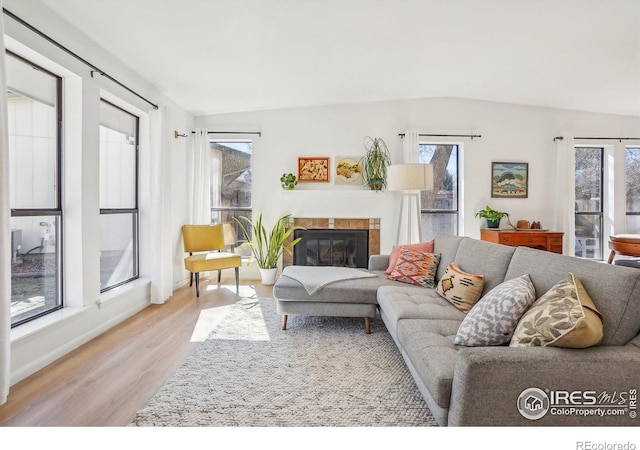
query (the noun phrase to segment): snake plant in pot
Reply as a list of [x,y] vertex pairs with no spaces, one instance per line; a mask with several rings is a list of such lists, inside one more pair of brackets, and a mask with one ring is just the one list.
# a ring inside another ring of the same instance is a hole
[[277,272],[279,260],[284,251],[290,254],[294,246],[299,242],[301,238],[289,239],[296,230],[303,230],[304,228],[296,226],[287,227],[287,219],[291,216],[290,214],[280,217],[268,233],[263,221],[261,213],[255,221],[243,216],[235,219],[239,226],[243,234],[244,238],[251,248],[252,254],[252,260],[255,260],[260,270],[262,283],[266,285],[274,285]]

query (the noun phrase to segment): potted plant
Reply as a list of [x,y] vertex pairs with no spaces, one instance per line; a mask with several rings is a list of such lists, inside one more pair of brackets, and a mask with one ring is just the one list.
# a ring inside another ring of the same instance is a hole
[[263,223],[262,214],[260,214],[255,222],[248,218],[243,216],[238,219],[234,218],[239,225],[246,241],[251,248],[253,258],[256,262],[260,271],[263,285],[274,285],[279,260],[284,251],[290,254],[293,247],[299,242],[301,238],[297,238],[287,242],[288,239],[295,230],[305,228],[295,226],[287,228],[286,223],[291,214],[283,216],[277,220],[269,233]]
[[505,212],[502,212],[492,209],[488,204],[485,208],[475,213],[475,217],[483,218],[486,219],[487,227],[490,228],[499,228],[500,222],[503,217],[509,217],[509,214]]
[[366,136],[364,141],[364,145],[367,151],[363,158],[361,166],[365,183],[374,191],[380,191],[387,186],[387,168],[391,163],[391,159],[385,142],[380,138],[373,138]]
[[280,180],[282,188],[286,190],[293,190],[298,183],[297,179],[295,175],[291,173],[285,173],[281,176]]

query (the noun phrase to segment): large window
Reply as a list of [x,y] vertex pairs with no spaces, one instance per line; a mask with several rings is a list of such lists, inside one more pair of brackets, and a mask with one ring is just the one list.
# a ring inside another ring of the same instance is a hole
[[600,147],[575,147],[575,240],[576,244],[575,255],[579,257],[602,260],[602,252],[603,206],[602,202],[603,194],[603,155],[604,149]]
[[[211,143],[211,172],[211,223],[231,223],[237,237],[242,235],[234,219],[241,216],[251,219],[252,197],[252,141],[216,141]],[[235,243],[227,242],[232,247]]]
[[7,52],[6,64],[8,95],[8,117],[10,174],[12,295],[11,300],[11,325],[16,326],[62,307],[62,249],[61,170],[61,78],[17,55]]
[[640,147],[631,148],[627,147],[625,156],[626,178],[626,232],[636,234],[640,233]]
[[108,102],[103,100],[100,109],[100,253],[100,286],[103,291],[119,286],[137,278],[139,274],[138,251],[138,117]]
[[419,162],[433,164],[434,168],[434,191],[421,191],[421,212],[422,240],[429,240],[439,233],[444,233],[456,235],[458,231],[458,145],[430,144],[419,144]]

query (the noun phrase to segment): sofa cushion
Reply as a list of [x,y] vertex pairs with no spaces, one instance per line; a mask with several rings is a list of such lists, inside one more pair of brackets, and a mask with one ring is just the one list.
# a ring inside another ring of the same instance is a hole
[[444,273],[448,264],[452,263],[455,259],[460,243],[467,238],[460,236],[442,233],[438,233],[434,239],[434,248],[433,252],[441,255],[440,264],[437,271],[436,280],[440,279]]
[[576,348],[585,348],[599,344],[603,336],[603,326],[601,316],[578,278],[569,272],[567,277],[559,282],[536,301],[533,305],[522,317],[513,335],[510,346],[514,347],[549,346]]
[[464,318],[464,313],[455,308],[446,300],[437,294],[434,289],[420,287],[407,285],[396,284],[395,286],[382,286],[378,289],[377,296],[378,303],[385,319],[385,323],[393,335],[395,334],[397,322],[402,319],[432,319],[455,320],[459,322]]
[[536,300],[536,293],[528,275],[522,276],[506,281],[495,287],[479,300],[477,304],[471,309],[462,322],[455,338],[454,343],[458,345],[471,346],[479,346],[500,345],[509,343],[518,323],[523,315]]
[[484,283],[484,276],[465,272],[459,269],[455,263],[450,263],[436,287],[436,292],[452,304],[461,311],[467,313],[481,297]]
[[485,279],[482,293],[483,295],[507,279],[516,277],[505,278],[512,256],[515,251],[515,247],[506,246],[470,238],[462,239],[455,257],[455,261],[459,268],[466,272],[476,274],[483,274]]
[[427,287],[434,287],[436,271],[440,260],[440,255],[409,249],[403,246],[394,268],[388,278],[397,281]]
[[418,243],[414,244],[398,245],[392,247],[392,250],[389,256],[389,264],[386,270],[385,269],[385,274],[390,275],[396,266],[402,248],[409,250],[414,250],[422,252],[430,253],[434,253],[434,242],[432,239],[431,241]]
[[453,342],[454,337],[461,321],[454,320],[402,319],[397,323],[397,337],[399,345],[414,368],[417,375],[428,390],[435,402],[442,408],[448,408],[450,403],[452,383],[456,359],[457,348]]
[[547,291],[570,272],[578,277],[587,291],[594,304],[602,315],[604,320],[604,337],[601,345],[624,345],[640,333],[640,270],[546,252],[524,247],[517,247],[505,276],[509,279],[528,273],[539,297]]

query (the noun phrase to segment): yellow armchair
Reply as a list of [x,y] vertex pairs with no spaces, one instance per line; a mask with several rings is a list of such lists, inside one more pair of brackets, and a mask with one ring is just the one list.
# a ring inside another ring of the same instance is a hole
[[239,292],[239,268],[241,265],[241,256],[233,253],[224,252],[225,244],[224,233],[222,224],[217,225],[183,225],[182,229],[184,249],[189,255],[184,259],[185,267],[190,273],[190,286],[193,286],[193,279],[195,273],[196,287],[196,294],[199,298],[199,276],[200,272],[211,271],[218,270],[218,284],[221,278],[221,273],[222,269],[235,268],[236,291]]

